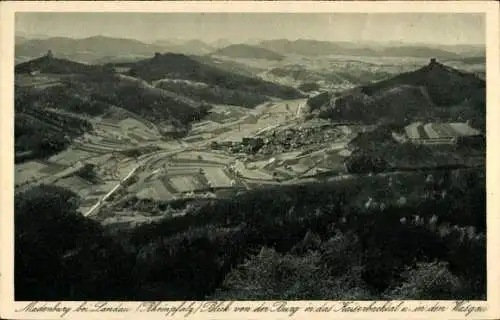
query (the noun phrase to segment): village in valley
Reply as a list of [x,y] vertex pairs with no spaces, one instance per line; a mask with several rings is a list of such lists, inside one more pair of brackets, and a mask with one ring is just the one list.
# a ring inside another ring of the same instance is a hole
[[[129,111],[116,107],[107,114],[97,117],[84,117],[91,122],[94,129],[74,140],[68,149],[45,160],[28,161],[16,166],[16,186],[51,183],[69,188],[79,194],[83,199],[80,210],[85,216],[98,216],[102,207],[110,210],[133,197],[139,200],[173,201],[182,199],[223,197],[239,190],[246,190],[265,185],[299,184],[324,179],[350,179],[358,171],[347,166],[349,156],[363,144],[362,139],[369,139],[380,126],[375,125],[344,122],[334,122],[318,119],[307,119],[308,101],[304,99],[267,102],[251,109],[220,105],[214,107],[208,119],[196,123],[188,135],[181,138],[166,138],[154,124]],[[398,131],[391,131],[389,140],[401,144],[408,143],[430,145],[436,148],[463,145],[484,146],[484,135],[470,126],[468,122],[434,123],[423,123],[417,120]],[[122,217],[113,216],[110,221],[128,223],[151,219],[136,212]],[[45,78],[52,78],[32,71],[29,75],[19,75],[20,83],[28,77],[39,87]],[[421,167],[454,165],[444,162],[427,165],[420,163]],[[66,114],[58,109],[45,109],[50,114]],[[84,175],[92,175],[91,182]],[[46,56],[53,57],[51,51]]]

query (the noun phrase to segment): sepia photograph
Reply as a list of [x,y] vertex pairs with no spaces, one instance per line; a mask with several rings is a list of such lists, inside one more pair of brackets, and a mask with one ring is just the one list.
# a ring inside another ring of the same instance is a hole
[[12,86],[13,182],[13,292],[15,301],[351,301],[434,300],[488,301],[487,252],[486,132],[487,16],[485,12],[133,12],[52,11],[43,10],[14,12]]

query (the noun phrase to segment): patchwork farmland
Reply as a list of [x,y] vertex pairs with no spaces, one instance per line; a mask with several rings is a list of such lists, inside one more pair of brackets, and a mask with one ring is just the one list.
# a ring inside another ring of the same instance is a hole
[[[74,140],[70,148],[48,159],[46,163],[29,162],[16,167],[16,184],[41,182],[56,178],[57,183],[73,190],[82,196],[81,211],[97,215],[101,207],[111,208],[123,198],[132,197],[141,200],[167,202],[185,198],[224,195],[230,190],[249,189],[265,185],[294,184],[329,177],[337,179],[350,175],[346,172],[345,161],[351,155],[347,143],[359,133],[370,131],[370,126],[352,125],[308,127],[300,118],[300,110],[305,100],[293,100],[264,104],[252,110],[237,108],[232,110],[227,106],[216,106],[213,118],[197,124],[189,135],[183,139],[163,139],[155,127],[139,117],[119,108],[104,116],[91,118],[93,130]],[[414,123],[405,128],[406,135],[410,141],[446,141],[458,137],[475,134],[474,130],[464,123]],[[253,137],[257,134],[266,144],[262,150],[288,146],[279,152],[248,154],[242,149],[235,152],[228,149],[212,149],[212,141],[243,145],[244,138]],[[89,164],[96,166],[93,173],[95,179],[91,182],[75,175],[81,166]],[[107,200],[103,200],[110,192],[114,195]]]
[[406,135],[410,141],[418,143],[448,142],[453,143],[455,138],[475,136],[479,135],[479,131],[470,127],[467,123],[421,123],[417,122],[407,126],[405,129]]

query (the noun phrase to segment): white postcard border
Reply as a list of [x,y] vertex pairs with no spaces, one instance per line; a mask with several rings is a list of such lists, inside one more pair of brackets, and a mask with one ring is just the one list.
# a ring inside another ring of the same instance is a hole
[[[13,172],[14,160],[12,155],[13,145],[13,109],[14,13],[22,11],[84,11],[173,12],[395,12],[465,12],[485,13],[487,24],[487,138],[487,183],[488,203],[487,232],[488,301],[470,303],[475,306],[486,306],[488,311],[469,314],[453,311],[454,302],[446,301],[403,301],[404,307],[414,308],[420,305],[431,307],[437,305],[445,307],[447,311],[425,312],[412,312],[399,310],[399,312],[304,312],[309,305],[320,306],[326,303],[333,308],[340,309],[343,302],[326,302],[316,301],[286,302],[288,307],[296,306],[302,308],[292,316],[300,319],[313,316],[318,319],[329,319],[336,316],[347,319],[382,317],[386,319],[432,319],[436,318],[459,319],[500,319],[500,274],[498,264],[500,241],[499,234],[495,231],[500,230],[500,208],[496,190],[500,176],[500,168],[498,164],[498,144],[493,137],[500,136],[500,124],[499,111],[500,93],[497,89],[500,83],[499,70],[499,5],[493,1],[420,1],[344,2],[276,1],[270,2],[254,1],[213,2],[207,1],[181,2],[109,1],[98,2],[68,1],[48,2],[40,1],[14,1],[0,3],[1,79],[1,98],[0,118],[3,123],[0,127],[0,145],[2,152],[0,172],[3,182],[0,191],[0,202],[3,206],[0,225],[3,229],[0,233],[1,252],[0,297],[0,318],[15,319],[56,319],[61,317],[75,319],[120,319],[146,316],[151,319],[184,318],[186,314],[179,310],[169,315],[168,312],[138,312],[141,302],[108,302],[107,307],[128,308],[135,311],[123,312],[86,312],[76,312],[77,308],[82,302],[60,301],[61,312],[15,312],[26,308],[28,302],[14,302],[13,293]],[[247,319],[262,318],[283,319],[292,317],[286,312],[235,312],[235,306],[248,306],[252,311],[264,303],[270,306],[275,302],[236,302],[231,305],[232,311],[216,312],[200,312],[207,307],[207,302],[197,302],[192,306],[199,311],[191,313],[189,317],[199,319],[232,319],[239,317]],[[183,302],[162,302],[164,306],[178,306]],[[369,306],[372,302],[356,301],[358,306]],[[64,313],[65,307],[72,309],[69,313]],[[95,302],[87,302],[87,306],[94,306]],[[57,302],[49,302],[48,307],[53,306]],[[43,302],[33,306],[43,306]],[[377,306],[384,302],[377,302]]]

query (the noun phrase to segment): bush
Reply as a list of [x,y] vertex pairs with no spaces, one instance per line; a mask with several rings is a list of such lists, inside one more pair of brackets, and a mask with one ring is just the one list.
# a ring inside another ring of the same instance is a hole
[[449,271],[447,263],[443,262],[429,262],[427,263],[418,263],[415,267],[404,272],[402,276],[403,278],[402,284],[390,290],[388,296],[391,299],[397,300],[401,299],[408,300],[444,300],[452,298],[455,299],[461,299],[461,293],[463,289],[463,282]]

